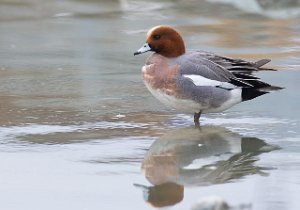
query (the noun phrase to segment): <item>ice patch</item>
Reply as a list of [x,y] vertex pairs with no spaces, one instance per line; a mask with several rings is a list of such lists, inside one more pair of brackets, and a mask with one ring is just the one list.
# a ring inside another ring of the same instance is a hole
[[64,12],[62,13],[58,13],[52,16],[56,18],[61,17],[69,17],[73,15],[72,13],[68,12]]
[[[290,122],[287,120],[274,118],[262,117],[254,117],[234,118],[213,118],[201,117],[201,122],[203,122],[205,124],[221,125],[228,124],[240,124],[238,125],[244,124],[257,125],[276,124],[285,124]],[[174,120],[178,121],[178,119],[179,117],[182,121],[183,119],[186,121],[192,121],[192,119],[191,115],[179,114],[172,120]]]

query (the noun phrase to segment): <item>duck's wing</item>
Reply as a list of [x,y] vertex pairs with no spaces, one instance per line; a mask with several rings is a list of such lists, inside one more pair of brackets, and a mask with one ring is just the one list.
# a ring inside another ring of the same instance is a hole
[[196,86],[210,86],[225,87],[231,90],[234,86],[241,87],[254,87],[250,83],[246,82],[246,80],[242,78],[240,79],[231,72],[222,66],[217,63],[213,62],[213,61],[201,56],[200,54],[194,54],[191,56],[186,55],[183,61],[179,63],[180,67],[180,73],[183,77],[188,78],[193,81]]
[[256,71],[262,71],[266,70],[273,71],[277,71],[274,69],[268,68],[264,68],[263,66],[271,61],[270,59],[262,59],[255,62],[247,61],[245,60],[232,58],[223,56],[217,55],[216,54],[204,51],[196,51],[202,56],[207,59],[211,61],[220,65],[233,73],[238,72],[238,73],[242,73],[251,74]]
[[194,84],[198,86],[214,86],[229,89],[236,87],[249,88],[277,89],[279,87],[271,86],[271,85],[261,81],[261,79],[251,74],[254,71],[258,71],[261,66],[268,62],[268,60],[261,60],[255,63],[250,62],[237,59],[232,59],[224,57],[218,56],[214,56],[214,54],[210,54],[200,51],[196,51],[198,52],[187,53],[180,63],[180,72],[182,76],[188,78],[193,81]]
[[202,56],[211,61],[221,66],[230,72],[239,80],[247,83],[250,84],[255,88],[261,89],[265,89],[266,91],[283,89],[282,88],[282,87],[273,86],[261,81],[259,77],[253,75],[253,72],[262,71],[277,71],[276,69],[268,68],[263,67],[263,66],[271,61],[270,59],[263,59],[253,62],[240,59],[231,58],[223,56],[221,56],[211,53],[203,51],[198,51]]

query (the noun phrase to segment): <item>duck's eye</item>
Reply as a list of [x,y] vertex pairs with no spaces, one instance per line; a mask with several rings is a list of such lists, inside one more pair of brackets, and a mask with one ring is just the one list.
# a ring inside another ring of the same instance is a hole
[[159,35],[153,35],[153,39],[156,40],[160,39],[161,36]]

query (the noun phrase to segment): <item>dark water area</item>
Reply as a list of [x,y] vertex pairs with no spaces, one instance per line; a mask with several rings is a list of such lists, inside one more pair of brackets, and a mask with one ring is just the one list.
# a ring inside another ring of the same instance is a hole
[[[223,0],[154,1],[130,0],[108,1],[82,0],[53,1],[31,0],[0,0],[0,187],[0,209],[11,210],[65,209],[82,210],[107,209],[218,209],[245,209],[264,210],[300,209],[298,199],[300,192],[300,100],[299,86],[300,80],[300,1],[249,0],[245,1]],[[171,25],[180,31],[188,48],[199,49],[253,61],[264,58],[273,59],[267,67],[279,69],[277,72],[260,72],[256,74],[265,81],[286,89],[238,105],[222,113],[203,115],[201,129],[194,129],[192,116],[178,113],[163,106],[148,92],[141,79],[140,70],[150,53],[134,57],[132,53],[144,43],[145,35],[149,28],[163,24]]]

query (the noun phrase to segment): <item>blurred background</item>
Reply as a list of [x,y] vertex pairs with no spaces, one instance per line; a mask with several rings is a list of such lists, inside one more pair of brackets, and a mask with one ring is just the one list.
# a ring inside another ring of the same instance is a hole
[[[297,201],[300,190],[299,115],[300,96],[299,91],[300,73],[300,0],[168,0],[164,1],[122,0],[52,0],[0,0],[0,209],[11,209],[149,209],[165,207],[169,209],[203,209],[208,202],[214,206],[222,203],[224,208],[257,209],[299,209],[300,205]],[[133,53],[144,43],[147,29],[160,24],[171,25],[181,32],[188,48],[199,49],[253,61],[264,58],[273,59],[268,67],[278,69],[278,72],[260,72],[256,74],[266,81],[285,89],[239,105],[223,113],[203,115],[204,128],[198,132],[193,129],[192,116],[177,113],[166,108],[150,95],[144,86],[140,77],[140,70],[150,53],[134,57]],[[218,196],[210,199],[205,196]]]

